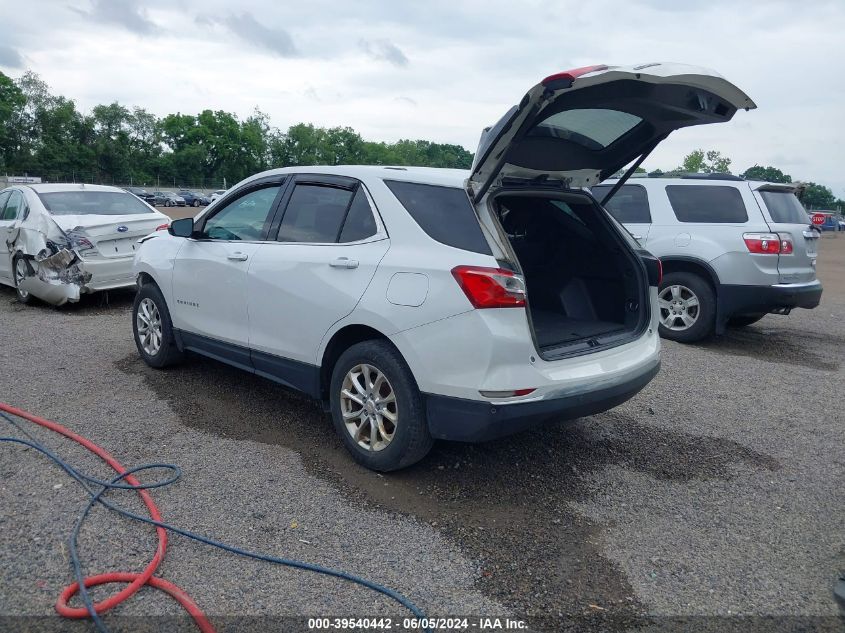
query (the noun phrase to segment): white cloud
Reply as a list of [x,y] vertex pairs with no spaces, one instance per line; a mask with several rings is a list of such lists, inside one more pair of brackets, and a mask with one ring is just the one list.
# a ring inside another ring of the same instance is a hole
[[[138,0],[103,13],[104,2],[73,0],[73,10],[61,2],[31,0],[25,13],[6,3],[0,7],[6,46],[14,51],[57,92],[75,99],[82,109],[116,100],[161,114],[221,108],[247,117],[257,104],[281,128],[297,122],[353,126],[369,139],[421,138],[461,144],[473,151],[482,127],[492,123],[536,81],[557,70],[591,64],[678,61],[716,69],[747,92],[758,103],[758,110],[738,113],[731,123],[685,129],[670,136],[645,163],[648,168],[674,168],[693,148],[717,149],[731,157],[736,171],[757,163],[774,165],[798,178],[808,178],[831,186],[838,197],[845,197],[845,175],[839,163],[845,140],[845,83],[839,78],[845,62],[845,4],[838,0],[794,4],[786,1],[668,0],[512,2],[434,0],[424,3],[400,3],[372,0],[350,3],[315,0],[299,7],[267,0],[243,0],[235,10],[229,0]],[[13,76],[21,71],[0,56],[0,67]]]

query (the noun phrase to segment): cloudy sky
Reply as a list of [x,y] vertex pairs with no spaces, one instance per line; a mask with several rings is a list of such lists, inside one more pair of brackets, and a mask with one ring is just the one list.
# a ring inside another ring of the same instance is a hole
[[417,138],[461,144],[474,152],[481,128],[492,123],[532,85],[554,71],[596,63],[625,64],[655,61],[679,61],[713,68],[744,89],[758,104],[758,111],[738,113],[732,122],[677,131],[646,161],[646,168],[674,169],[692,148],[717,149],[732,158],[735,172],[757,163],[777,166],[798,179],[810,179],[830,186],[838,197],[845,197],[845,1],[665,0],[498,2],[491,0],[427,0],[423,2],[314,0],[296,3],[270,0],[4,0],[0,5],[0,70],[16,78],[28,68],[42,76],[55,92],[73,98],[82,110],[113,101],[145,107],[159,115],[221,108],[245,117],[258,105],[281,129],[298,122],[352,126],[370,140]]

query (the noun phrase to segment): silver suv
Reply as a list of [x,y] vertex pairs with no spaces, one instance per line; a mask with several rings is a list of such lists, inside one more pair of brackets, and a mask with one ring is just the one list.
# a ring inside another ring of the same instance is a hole
[[649,251],[662,260],[664,276],[659,289],[660,333],[663,337],[682,342],[698,341],[714,333],[721,334],[728,327],[743,327],[758,321],[768,313],[787,314],[794,308],[814,309],[820,302],[822,287],[816,276],[817,241],[820,233],[809,224],[806,213],[790,185],[748,181],[729,174],[693,174],[674,178],[638,178],[625,181],[617,188],[618,180],[609,180],[592,188],[592,193],[607,209]]

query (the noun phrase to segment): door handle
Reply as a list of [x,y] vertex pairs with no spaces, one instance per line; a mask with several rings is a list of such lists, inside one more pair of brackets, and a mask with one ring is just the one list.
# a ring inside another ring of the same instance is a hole
[[345,257],[340,257],[328,263],[332,267],[338,268],[353,269],[359,267],[359,261]]
[[240,261],[245,261],[249,258],[247,254],[239,251],[235,251],[237,252],[230,253],[226,256],[229,260]]

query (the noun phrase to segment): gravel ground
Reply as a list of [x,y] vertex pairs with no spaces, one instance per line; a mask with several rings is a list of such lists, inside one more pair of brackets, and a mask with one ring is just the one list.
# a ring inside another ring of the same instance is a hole
[[[840,397],[845,351],[845,238],[827,235],[821,246],[820,273],[826,290],[819,309],[774,316],[698,347],[665,343],[662,372],[641,394],[611,412],[483,445],[439,443],[423,463],[391,476],[376,475],[353,464],[316,405],[269,382],[197,357],[164,372],[148,369],[139,359],[131,339],[130,294],[112,294],[109,306],[94,298],[61,309],[21,307],[8,289],[0,290],[0,346],[4,363],[1,399],[67,425],[98,442],[128,466],[155,461],[178,462],[186,472],[182,482],[153,493],[167,521],[258,551],[341,567],[406,593],[430,615],[507,616],[526,619],[532,629],[546,631],[843,630],[831,592],[837,572],[845,567],[845,417]],[[31,450],[0,446],[0,619],[0,628],[88,631],[90,623],[58,621],[51,605],[70,577],[66,539],[84,496],[73,482]],[[185,588],[223,630],[297,630],[305,624],[281,619],[282,615],[405,616],[405,611],[372,592],[335,580],[248,561],[174,537],[159,574]],[[87,574],[143,568],[155,547],[153,531],[96,509],[80,540]],[[192,630],[172,600],[149,588],[105,617],[116,630]],[[109,471],[78,447],[38,428],[35,434],[88,471],[106,476]],[[120,495],[127,507],[140,507],[130,495]]]

